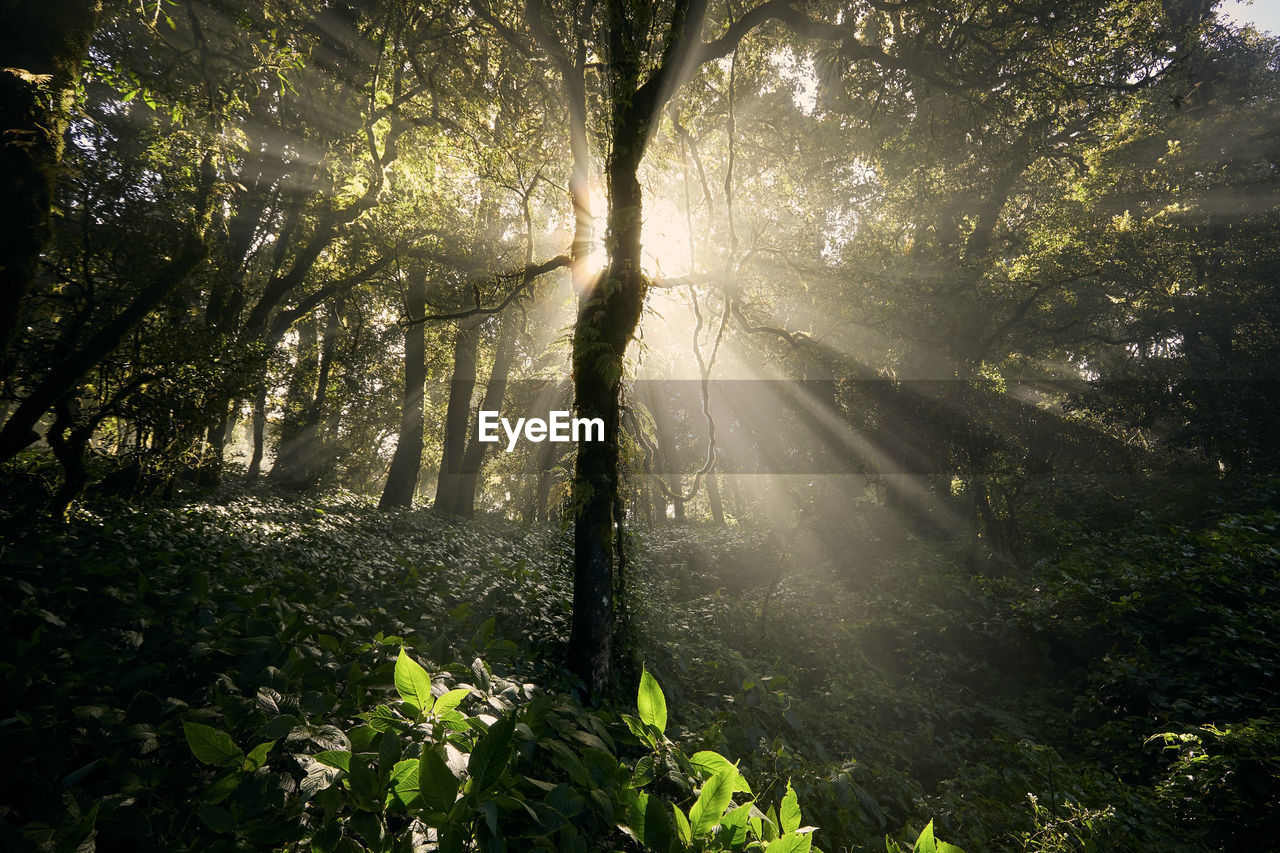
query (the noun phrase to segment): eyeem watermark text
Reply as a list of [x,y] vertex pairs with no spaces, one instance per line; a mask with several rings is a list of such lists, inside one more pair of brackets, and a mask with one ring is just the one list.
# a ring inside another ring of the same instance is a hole
[[501,416],[498,411],[480,410],[478,424],[478,439],[482,442],[497,442],[501,440],[498,431],[500,425],[507,438],[506,452],[512,452],[522,434],[526,440],[537,443],[547,440],[557,442],[604,441],[604,422],[602,418],[573,418],[568,410],[553,410],[548,413],[548,418],[518,418],[513,425],[510,419]]

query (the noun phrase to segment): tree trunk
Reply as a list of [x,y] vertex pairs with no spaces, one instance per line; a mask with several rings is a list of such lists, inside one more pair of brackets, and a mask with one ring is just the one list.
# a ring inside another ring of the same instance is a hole
[[479,323],[472,319],[462,319],[458,324],[455,340],[453,373],[450,383],[450,392],[446,410],[444,443],[434,506],[436,511],[452,514],[458,502],[456,496],[461,485],[463,460],[467,439],[467,430],[470,420],[470,403],[476,380],[476,367],[479,338]]
[[722,501],[719,489],[718,479],[714,469],[706,474],[706,485],[710,509],[714,523],[721,526],[725,525],[725,520]]
[[197,484],[206,487],[215,487],[220,483],[226,442],[232,420],[233,412],[232,404],[223,401],[221,409],[210,421],[206,429],[205,442],[197,473]]
[[[510,322],[499,318],[499,337],[494,356],[494,362],[481,406],[482,410],[499,411],[503,402],[515,353],[516,330],[510,327]],[[449,512],[470,518],[474,513],[480,471],[485,454],[491,444],[478,441],[478,423],[477,432],[468,434],[468,444],[464,454],[456,492],[453,496],[454,503]]]
[[[241,411],[244,402],[243,398],[236,398],[232,400],[229,414],[225,421],[224,428],[221,436],[221,440],[225,453],[225,447],[234,443],[235,432],[240,421]],[[218,457],[221,461],[222,456]]]
[[[300,355],[298,368],[295,372],[296,385],[291,382],[290,393],[291,403],[286,407],[296,414],[291,429],[284,431],[278,447],[276,462],[272,469],[272,479],[284,486],[299,489],[310,488],[316,484],[323,472],[324,463],[320,423],[323,416],[338,334],[341,328],[337,308],[328,312],[321,341],[318,362]],[[300,349],[306,344],[308,349],[314,350],[314,325],[309,322],[310,334],[305,342],[300,335]],[[313,363],[316,374],[314,381],[309,377]]]
[[[680,461],[670,414],[670,402],[673,388],[669,386],[661,399],[653,393],[655,383],[648,383],[645,402],[649,409],[654,423],[657,451],[653,466],[654,472],[664,480],[671,492],[678,495],[683,493],[683,484],[680,472]],[[672,498],[659,488],[658,497],[662,521],[666,521],[668,504],[674,507],[673,520],[682,523],[686,520],[684,502],[677,498]]]
[[614,103],[613,147],[607,165],[610,205],[608,223],[611,258],[605,276],[591,283],[582,295],[572,343],[573,376],[577,416],[604,421],[604,441],[579,443],[573,485],[573,506],[576,514],[574,536],[574,598],[568,663],[572,672],[582,680],[593,698],[607,694],[613,650],[615,537],[615,504],[617,500],[620,426],[620,396],[624,354],[638,323],[645,298],[646,282],[641,269],[641,227],[642,193],[637,174],[646,139],[645,123],[631,115],[630,104]]
[[265,446],[266,408],[267,387],[264,381],[257,390],[255,395],[252,416],[253,449],[247,475],[250,482],[256,481],[260,475]]
[[552,520],[551,515],[550,498],[553,481],[553,467],[557,462],[557,456],[556,445],[546,441],[541,448],[536,451],[537,459],[536,504],[536,520],[541,523],[547,523]]
[[698,60],[694,59],[707,9],[707,0],[674,4],[659,65],[646,75],[651,21],[645,20],[647,5],[608,0],[603,4],[606,38],[603,54],[609,99],[608,156],[605,169],[609,196],[608,231],[609,266],[603,276],[582,285],[572,344],[572,358],[575,404],[579,417],[602,419],[604,426],[603,442],[582,442],[577,449],[572,503],[575,514],[574,547],[574,596],[568,665],[586,686],[590,698],[604,697],[609,687],[614,630],[615,549],[621,541],[621,512],[617,510],[621,383],[625,352],[638,324],[646,294],[646,281],[641,269],[642,193],[637,174],[651,131],[673,91]]
[[86,446],[93,429],[76,425],[73,403],[63,397],[54,406],[55,420],[46,434],[46,440],[63,470],[63,479],[51,500],[51,510],[55,518],[66,520],[72,504],[83,491],[88,479],[85,458]]
[[[427,375],[425,324],[415,323],[407,327],[405,337],[404,380],[402,393],[401,418],[397,444],[379,506],[383,510],[395,507],[411,507],[421,467],[424,441],[424,392]],[[425,276],[414,275],[409,282],[406,297],[406,309],[410,317],[425,316],[427,288]]]
[[16,334],[22,305],[37,274],[38,259],[50,234],[50,211],[64,145],[64,137],[81,71],[100,12],[100,0],[1,0],[0,7],[0,64],[6,66],[0,73],[0,175],[5,176],[0,183],[0,250],[0,376],[8,378],[8,352]]

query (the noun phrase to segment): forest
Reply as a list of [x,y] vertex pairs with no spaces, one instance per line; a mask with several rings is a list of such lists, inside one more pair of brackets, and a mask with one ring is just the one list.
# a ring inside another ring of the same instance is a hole
[[19,851],[232,851],[560,853],[1236,851],[1280,848],[1280,37],[1197,0],[0,0],[0,764],[0,849]]

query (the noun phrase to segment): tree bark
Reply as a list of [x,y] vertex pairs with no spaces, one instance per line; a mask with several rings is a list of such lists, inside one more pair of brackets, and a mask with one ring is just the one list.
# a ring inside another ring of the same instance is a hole
[[[341,328],[337,308],[328,312],[321,340],[318,362],[300,360],[295,376],[298,381],[297,386],[291,383],[289,408],[296,414],[291,429],[285,430],[278,445],[277,457],[271,473],[272,479],[284,486],[299,489],[310,488],[317,483],[323,471],[324,464],[321,428],[338,335]],[[316,378],[312,381],[308,374],[315,363]],[[308,348],[314,348],[314,325],[311,334]]]
[[[235,401],[225,401],[221,403],[220,410],[215,408],[215,415],[211,419],[206,429],[205,442],[197,473],[197,484],[206,487],[216,487],[221,481],[225,445],[232,427]],[[219,407],[216,399],[210,402],[213,407]]]
[[459,321],[455,339],[454,366],[445,418],[445,432],[440,470],[438,475],[434,510],[451,514],[457,503],[456,494],[461,485],[462,463],[465,452],[470,414],[470,403],[476,380],[476,366],[479,337],[479,323],[474,319],[469,318]]
[[[679,455],[670,412],[670,404],[674,389],[670,385],[662,399],[653,393],[654,383],[646,385],[647,391],[645,402],[650,411],[654,424],[657,451],[653,466],[655,474],[663,478],[669,490],[677,495],[683,494],[683,482]],[[682,524],[685,520],[684,501],[671,497],[659,488],[657,497],[661,508],[661,519],[666,522],[668,505],[673,506],[673,520]]]
[[628,104],[614,106],[613,147],[607,165],[610,205],[608,222],[611,256],[606,275],[589,285],[581,298],[572,344],[575,403],[579,418],[600,418],[604,425],[604,440],[579,444],[573,485],[574,531],[574,598],[569,653],[569,669],[583,681],[593,698],[607,694],[613,650],[615,538],[615,504],[617,500],[620,426],[620,396],[624,354],[638,323],[645,299],[646,281],[641,269],[641,227],[642,193],[637,174],[646,141],[646,122],[632,115]]
[[604,3],[606,37],[604,69],[610,91],[608,129],[609,153],[605,168],[609,194],[608,231],[609,265],[604,275],[580,289],[579,311],[573,334],[572,357],[575,404],[579,417],[600,418],[604,424],[604,441],[580,443],[576,458],[572,503],[575,514],[574,549],[574,599],[568,659],[570,670],[582,680],[591,699],[608,693],[613,645],[616,544],[621,541],[621,511],[617,511],[621,381],[625,351],[638,324],[648,287],[641,269],[642,192],[637,175],[651,132],[664,105],[691,67],[702,60],[700,36],[708,0],[679,0],[672,7],[658,66],[644,78],[652,43],[647,17],[653,10],[616,0]]
[[711,514],[714,523],[721,526],[725,524],[723,505],[719,489],[717,473],[713,469],[706,474],[706,485]]
[[[460,474],[449,512],[468,518],[473,517],[480,473],[485,454],[491,444],[478,441],[478,431],[468,433],[468,442],[462,461]],[[482,410],[499,411],[503,402],[515,353],[516,330],[509,328],[510,322],[499,317],[499,337],[494,356],[494,362],[481,406]]]
[[254,482],[260,476],[265,447],[266,407],[267,388],[265,382],[258,387],[255,394],[252,417],[253,450],[247,474],[249,481]]
[[22,305],[36,277],[39,257],[50,234],[50,212],[74,96],[100,10],[100,0],[3,0],[0,4],[0,93],[0,201],[0,312],[0,375],[8,377],[8,353],[17,331]]
[[73,402],[63,397],[54,406],[55,420],[46,434],[46,439],[55,457],[63,468],[63,480],[52,497],[50,509],[55,518],[66,520],[72,504],[84,490],[88,478],[85,458],[86,446],[93,429],[76,424]]
[[[379,506],[383,510],[395,507],[411,507],[421,468],[424,438],[424,392],[427,372],[426,363],[425,324],[417,323],[406,327],[405,340],[404,381],[402,395],[400,428],[397,444]],[[406,295],[406,309],[412,318],[425,315],[427,289],[425,276],[415,275],[410,280]]]

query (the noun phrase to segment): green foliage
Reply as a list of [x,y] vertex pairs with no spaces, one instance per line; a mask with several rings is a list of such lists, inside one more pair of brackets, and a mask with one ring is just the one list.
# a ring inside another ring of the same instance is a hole
[[[3,784],[5,837],[57,849],[73,849],[90,833],[104,846],[170,850],[240,836],[243,843],[282,845],[303,831],[287,821],[293,802],[334,774],[372,772],[372,765],[350,764],[351,746],[342,726],[376,699],[394,721],[457,725],[473,690],[483,690],[489,673],[454,667],[449,690],[438,691],[424,716],[392,691],[399,648],[411,642],[435,659],[509,661],[520,643],[525,660],[552,658],[567,624],[566,580],[555,540],[532,537],[505,526],[454,524],[423,513],[382,515],[352,502],[293,506],[274,499],[243,499],[234,506],[210,504],[140,510],[116,505],[101,514],[82,514],[64,528],[4,520],[5,621],[14,633],[0,669],[4,691],[17,699],[0,730],[0,751],[14,771]],[[302,753],[315,758],[306,768],[297,763]]]
[[920,833],[916,840],[909,850],[905,849],[897,842],[886,838],[886,853],[964,853],[958,846],[935,839],[933,822],[931,820]]
[[[650,750],[632,763],[617,758],[617,722],[608,714],[588,711],[534,689],[493,675],[479,658],[469,667],[475,683],[445,691],[451,672],[448,668],[440,685],[402,647],[395,663],[399,705],[379,704],[344,731],[330,727],[319,739],[307,727],[295,727],[285,735],[293,759],[305,774],[283,808],[269,817],[277,832],[284,821],[297,824],[291,835],[313,849],[342,849],[342,845],[377,851],[411,849],[418,839],[434,840],[443,849],[579,850],[621,831],[649,851],[811,851],[813,826],[802,827],[797,795],[789,786],[780,806],[761,813],[735,765],[716,753],[703,751],[694,762],[662,734],[651,709],[665,706],[660,686],[646,671],[636,699]],[[242,786],[252,786],[273,743],[262,744],[248,760],[225,731],[184,722],[194,758],[228,770],[209,785],[199,815],[213,831],[249,841],[266,830],[252,813],[220,806]],[[287,769],[279,774],[282,787],[290,788],[296,774]],[[433,692],[452,697],[446,708],[429,700]],[[344,746],[308,753],[307,745]],[[749,794],[741,803],[732,800],[738,791]]]
[[[1162,803],[1175,812],[1181,821],[1206,827],[1212,838],[1236,837],[1255,846],[1264,846],[1274,839],[1280,827],[1276,806],[1280,793],[1280,726],[1275,719],[1244,719],[1240,723],[1220,726],[1210,724],[1154,734],[1150,741],[1162,743],[1166,752],[1173,755],[1165,776],[1157,788]],[[1232,826],[1236,815],[1248,815],[1246,827]]]
[[[754,540],[742,531],[675,530],[635,557],[636,611],[644,661],[625,707],[584,708],[565,694],[559,670],[534,663],[562,655],[570,589],[561,541],[485,522],[452,523],[423,512],[378,514],[348,498],[317,504],[240,496],[234,503],[105,508],[60,527],[6,523],[4,616],[14,637],[0,674],[16,707],[0,730],[0,747],[13,770],[4,784],[6,845],[73,850],[91,837],[101,849],[391,848],[430,836],[452,844],[519,849],[783,850],[813,845],[855,851],[914,846],[925,823],[963,849],[1163,851],[1266,843],[1273,813],[1276,742],[1267,676],[1277,657],[1272,635],[1276,515],[1256,508],[1175,523],[1136,513],[1119,534],[1084,515],[1060,522],[1071,547],[1003,580],[942,571],[952,557],[921,544],[862,586],[793,568],[774,592],[766,634],[759,619],[769,573],[750,574],[728,592],[718,587]],[[1267,490],[1256,483],[1245,505]]]

